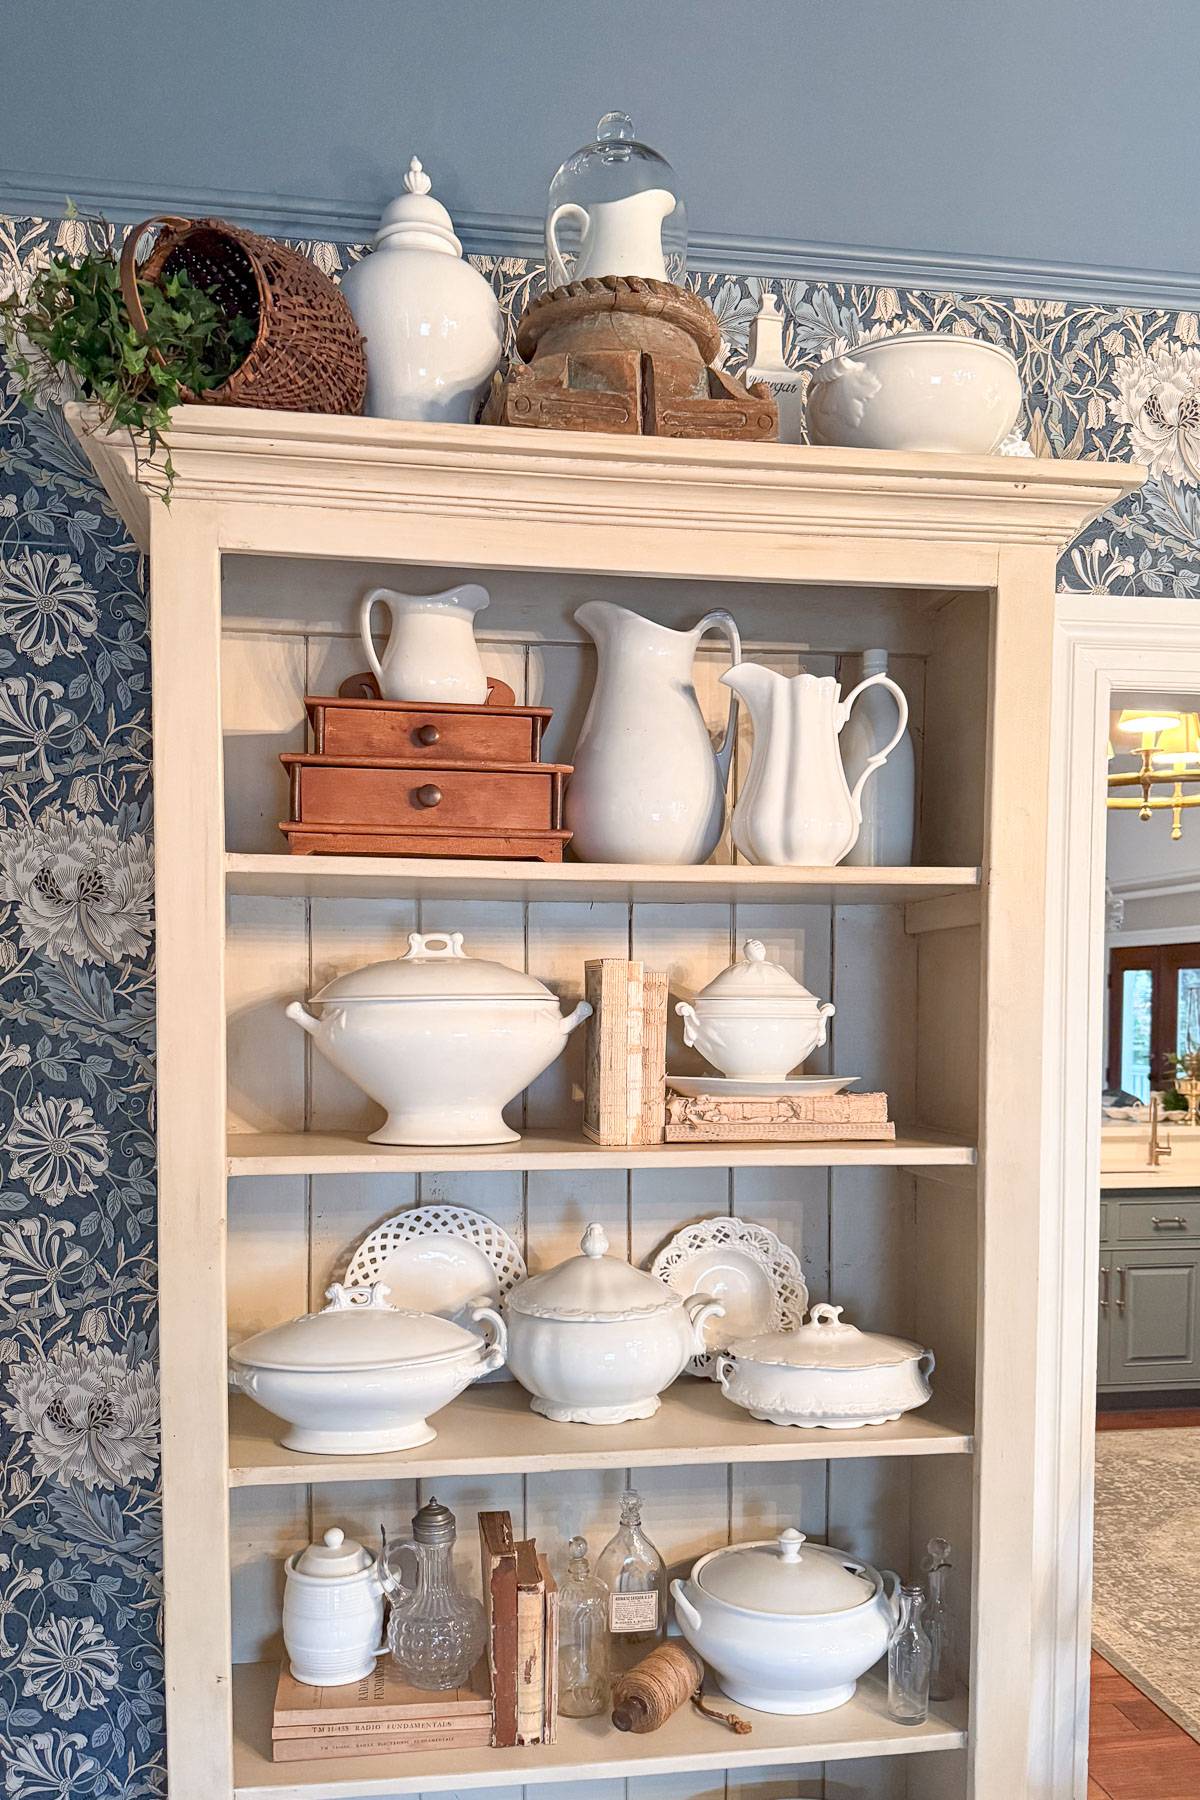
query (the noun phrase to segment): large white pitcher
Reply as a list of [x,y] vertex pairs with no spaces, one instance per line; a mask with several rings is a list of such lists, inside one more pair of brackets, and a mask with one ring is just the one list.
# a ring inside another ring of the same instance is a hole
[[[861,796],[867,778],[884,763],[906,728],[909,708],[903,691],[886,674],[876,674],[858,684],[843,701],[837,680],[805,673],[787,677],[762,665],[743,663],[725,673],[720,679],[748,704],[753,730],[751,766],[733,813],[732,833],[735,846],[752,863],[769,866],[833,866],[840,862],[855,843],[862,821]],[[896,732],[883,748],[870,757],[851,790],[845,776],[837,740],[855,701],[868,687],[885,686],[895,698],[899,717]]]
[[[547,219],[548,284],[551,288],[588,277],[613,276],[637,276],[668,280],[662,244],[662,222],[676,209],[676,196],[667,190],[655,188],[612,201],[594,202],[586,207],[570,201],[558,205]],[[557,234],[561,221],[572,220],[578,224],[582,238],[568,269],[567,258],[572,252],[560,250]]]
[[693,666],[700,639],[713,628],[726,634],[735,666],[741,658],[737,625],[728,611],[713,610],[688,631],[673,630],[606,601],[589,601],[573,615],[597,644],[597,677],[574,756],[575,769],[565,796],[565,824],[573,832],[572,849],[577,859],[610,863],[699,864],[712,854],[724,829],[725,795],[736,732],[737,702],[732,699],[725,732],[715,749],[703,719],[693,681]]
[[[489,595],[481,585],[467,584],[427,596],[409,595],[382,587],[371,590],[360,603],[359,620],[363,648],[384,700],[479,705],[487,701],[488,683],[474,637],[475,615],[489,605]],[[390,616],[390,632],[381,658],[376,651],[372,627],[373,610],[381,602]]]

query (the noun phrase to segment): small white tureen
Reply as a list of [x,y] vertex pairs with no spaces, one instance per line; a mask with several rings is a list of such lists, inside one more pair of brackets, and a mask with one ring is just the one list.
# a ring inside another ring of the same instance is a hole
[[734,1341],[716,1361],[715,1372],[725,1396],[757,1418],[780,1425],[844,1429],[887,1422],[926,1403],[931,1396],[930,1377],[935,1365],[934,1352],[899,1338],[865,1332],[842,1320],[843,1307],[821,1303],[811,1309],[808,1323],[790,1331],[769,1332]]
[[681,1634],[712,1668],[725,1693],[742,1704],[768,1713],[796,1715],[829,1711],[852,1699],[858,1679],[885,1653],[896,1618],[897,1577],[890,1571],[882,1573],[835,1548],[807,1543],[802,1532],[788,1528],[774,1540],[737,1545],[710,1553],[696,1562],[687,1581],[675,1580],[670,1584]]
[[474,1381],[504,1363],[506,1325],[495,1310],[481,1305],[472,1309],[472,1318],[491,1327],[488,1339],[446,1318],[389,1306],[385,1284],[353,1289],[335,1283],[327,1292],[328,1307],[259,1333],[229,1350],[230,1382],[291,1427],[279,1441],[286,1448],[320,1454],[365,1454],[413,1447],[433,1440],[437,1434],[426,1421]]
[[659,1395],[705,1347],[704,1324],[725,1311],[720,1303],[701,1293],[682,1297],[651,1275],[607,1254],[610,1243],[602,1227],[594,1222],[584,1231],[580,1254],[512,1289],[504,1303],[508,1327],[507,1363],[515,1376],[532,1396],[532,1409],[556,1421],[608,1425],[652,1416],[660,1406]]
[[767,960],[765,945],[755,939],[743,945],[743,959],[722,971],[698,994],[694,1005],[678,1001],[675,1012],[684,1020],[684,1041],[727,1077],[768,1082],[781,1081],[827,1039],[827,1020],[836,1012],[832,1002],[820,1002],[780,964]]
[[363,967],[327,983],[309,1002],[316,1014],[297,1001],[287,1007],[287,1016],[308,1033],[325,1056],[388,1112],[384,1124],[369,1136],[371,1142],[394,1145],[474,1145],[516,1141],[520,1135],[505,1124],[501,1110],[560,1055],[572,1030],[592,1013],[590,1004],[581,1002],[564,1018],[557,997],[538,979],[495,962],[466,956],[461,933],[412,933],[404,957]]

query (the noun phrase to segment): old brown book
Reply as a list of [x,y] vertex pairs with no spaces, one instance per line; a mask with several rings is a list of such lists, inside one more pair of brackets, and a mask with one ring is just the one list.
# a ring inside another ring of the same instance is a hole
[[338,1738],[310,1737],[272,1740],[272,1760],[278,1762],[294,1762],[377,1755],[399,1756],[430,1750],[460,1751],[465,1748],[491,1745],[491,1726],[485,1722],[446,1730],[433,1726],[401,1736],[367,1735],[357,1733]]
[[545,1583],[533,1539],[516,1543],[517,1575],[517,1743],[522,1744],[542,1743],[545,1718]]
[[488,1628],[487,1651],[493,1703],[493,1743],[498,1747],[510,1747],[517,1744],[517,1560],[510,1516],[507,1511],[486,1511],[479,1514],[483,1598]]
[[538,1563],[544,1585],[545,1606],[544,1615],[544,1717],[542,1742],[555,1743],[557,1735],[558,1695],[559,1603],[557,1586],[546,1557],[538,1552]]
[[492,1711],[487,1658],[481,1658],[467,1687],[435,1693],[418,1689],[407,1683],[390,1657],[380,1657],[371,1673],[357,1683],[322,1688],[295,1681],[285,1661],[280,1670],[273,1712],[273,1736],[291,1736],[302,1732],[323,1736],[402,1727],[489,1722]]

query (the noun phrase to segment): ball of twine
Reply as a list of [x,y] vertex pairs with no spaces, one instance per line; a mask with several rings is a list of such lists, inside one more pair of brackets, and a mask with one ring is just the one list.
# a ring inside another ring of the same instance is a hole
[[645,1734],[660,1729],[679,1708],[690,1700],[696,1710],[738,1734],[747,1734],[751,1729],[749,1723],[732,1714],[723,1713],[711,1707],[700,1694],[704,1670],[700,1658],[683,1644],[672,1641],[660,1646],[618,1678],[613,1691],[612,1723],[619,1730]]

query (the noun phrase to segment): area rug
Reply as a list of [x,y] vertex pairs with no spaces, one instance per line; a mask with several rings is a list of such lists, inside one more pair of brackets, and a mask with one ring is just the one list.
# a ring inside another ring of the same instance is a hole
[[1200,1742],[1200,1428],[1100,1432],[1097,1444],[1093,1641],[1096,1649],[1195,1739]]

